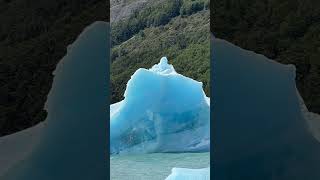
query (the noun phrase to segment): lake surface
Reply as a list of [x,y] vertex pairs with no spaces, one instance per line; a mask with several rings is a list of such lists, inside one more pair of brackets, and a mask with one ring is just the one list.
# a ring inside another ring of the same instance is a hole
[[173,167],[188,168],[204,168],[210,166],[210,153],[155,153],[151,154],[131,155],[112,155],[110,158],[110,171],[112,180],[163,180],[170,174]]

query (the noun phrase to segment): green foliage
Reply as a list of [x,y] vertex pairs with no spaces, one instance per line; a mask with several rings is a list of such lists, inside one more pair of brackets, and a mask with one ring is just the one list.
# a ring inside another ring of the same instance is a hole
[[[163,26],[152,27],[146,28],[135,35],[129,40],[119,45],[112,48],[112,55],[113,59],[111,67],[111,102],[113,103],[122,100],[126,85],[132,74],[139,68],[151,68],[154,64],[158,63],[161,57],[166,56],[168,57],[169,63],[173,64],[177,72],[190,77],[203,83],[206,94],[209,95],[210,91],[210,50],[209,46],[210,42],[209,23],[209,11],[205,10],[186,17],[179,16],[172,19],[170,22]],[[126,52],[121,55],[119,52]]]
[[183,0],[183,3],[180,9],[180,14],[183,15],[190,15],[199,11],[206,9],[208,9],[208,7],[209,1],[205,0]]
[[209,6],[209,0],[163,0],[163,1],[154,5],[141,10],[136,12],[128,18],[112,24],[112,28],[111,32],[112,38],[112,46],[118,45],[127,40],[131,38],[131,37],[145,28],[150,27],[155,27],[167,24],[171,19],[180,15],[188,16],[194,13],[204,10],[208,10]]
[[211,27],[211,31],[219,38],[225,39],[243,48],[255,51],[279,62],[286,64],[294,64],[297,69],[297,74],[296,79],[298,88],[309,109],[314,112],[320,113],[320,48],[320,17],[320,1],[316,0],[264,0],[260,1],[252,0],[222,0],[220,1],[213,1],[211,14],[212,20]]
[[112,24],[112,28],[111,32],[112,38],[112,45],[117,45],[131,38],[135,34],[147,27],[164,25],[170,21],[174,17],[178,16],[181,4],[181,0],[163,0],[165,1],[153,6],[148,7],[140,11],[135,12],[133,15],[128,18]]

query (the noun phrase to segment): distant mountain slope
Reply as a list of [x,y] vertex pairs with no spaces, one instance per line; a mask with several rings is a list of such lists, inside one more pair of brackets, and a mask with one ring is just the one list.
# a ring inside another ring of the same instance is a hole
[[109,17],[109,4],[104,0],[57,0],[53,1],[39,0],[32,1],[28,0],[1,0],[0,5],[0,74],[0,136],[12,133],[29,127],[45,119],[46,113],[43,109],[44,104],[52,82],[52,73],[58,61],[65,55],[68,44],[72,43],[82,30],[88,25],[97,20],[108,21]]
[[[209,97],[210,93],[210,32],[210,20],[208,7],[208,3],[202,0],[194,1],[164,1],[168,4],[157,4],[132,15],[123,20],[118,22],[112,26],[112,31],[116,34],[112,34],[113,38],[119,37],[120,41],[115,44],[112,49],[111,82],[111,103],[117,102],[123,99],[123,95],[127,82],[132,74],[140,67],[151,68],[152,65],[158,62],[161,57],[167,56],[170,64],[173,64],[177,72],[194,79],[203,82],[205,91]],[[125,37],[121,36],[120,31],[131,31],[132,35]],[[118,25],[127,21],[134,22],[124,27]],[[145,15],[143,11],[150,11],[147,9],[159,9],[150,13]],[[197,8],[197,4],[203,7]],[[165,8],[157,8],[161,6]]]
[[151,1],[153,0],[111,0],[110,5],[111,6],[110,11],[110,21],[112,22],[116,22],[120,20],[124,19],[128,17],[134,13],[135,11],[140,10],[144,8],[148,5],[148,2],[155,3]]

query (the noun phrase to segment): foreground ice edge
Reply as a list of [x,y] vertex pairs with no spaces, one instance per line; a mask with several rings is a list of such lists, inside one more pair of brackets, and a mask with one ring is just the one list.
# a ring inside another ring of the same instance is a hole
[[210,167],[201,169],[196,169],[178,168],[173,168],[171,174],[164,180],[210,180]]
[[[109,24],[105,22],[95,22],[89,26],[80,34],[75,42],[68,47],[67,55],[59,62],[54,72],[53,84],[48,96],[45,108],[48,113],[46,121],[26,130],[0,138],[0,180],[7,180],[44,179],[46,180],[67,179],[87,180],[88,179],[107,179],[108,176],[105,163],[107,155],[105,149],[106,135],[108,122],[102,118],[108,116],[105,107],[108,100],[106,93],[108,85],[107,76],[108,70],[107,65],[109,57]],[[26,150],[23,154],[20,150]]]

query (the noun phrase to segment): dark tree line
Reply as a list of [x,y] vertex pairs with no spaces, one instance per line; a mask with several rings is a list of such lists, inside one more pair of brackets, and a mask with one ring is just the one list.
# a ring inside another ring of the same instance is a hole
[[0,105],[0,136],[7,135],[32,126],[46,119],[46,112],[43,108],[53,80],[52,72],[55,68],[57,63],[66,53],[67,45],[71,44],[86,26],[98,20],[108,21],[109,17],[109,7],[105,0],[57,0],[53,1],[41,0],[28,1],[30,0],[20,0],[0,1]]

